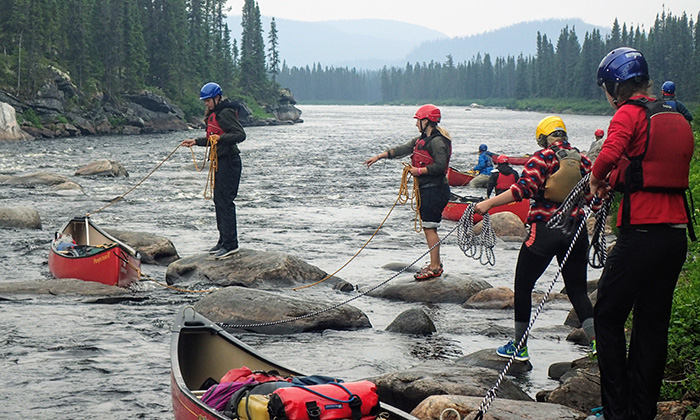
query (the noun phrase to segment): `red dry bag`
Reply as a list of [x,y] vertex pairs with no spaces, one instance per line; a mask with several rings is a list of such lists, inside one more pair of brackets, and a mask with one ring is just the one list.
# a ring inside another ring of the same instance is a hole
[[379,409],[379,400],[376,390],[376,385],[369,381],[359,381],[348,383],[330,383],[322,385],[306,386],[295,385],[291,387],[277,389],[271,394],[268,409],[271,420],[332,420],[341,419],[364,420],[376,419]]

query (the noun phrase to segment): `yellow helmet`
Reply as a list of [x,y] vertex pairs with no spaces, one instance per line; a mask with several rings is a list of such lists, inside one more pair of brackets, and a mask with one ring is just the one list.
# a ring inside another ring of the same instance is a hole
[[536,130],[536,139],[539,140],[541,135],[548,136],[556,131],[562,131],[566,134],[566,127],[563,121],[560,117],[556,116],[549,116],[542,119],[538,124]]

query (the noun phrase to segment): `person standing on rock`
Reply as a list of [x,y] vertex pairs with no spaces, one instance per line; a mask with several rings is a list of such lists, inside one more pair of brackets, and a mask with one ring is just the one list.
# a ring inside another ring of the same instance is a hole
[[217,242],[209,251],[216,259],[223,259],[228,258],[239,251],[235,200],[238,192],[242,170],[242,166],[238,144],[246,139],[246,134],[239,121],[237,107],[227,99],[222,99],[222,88],[216,83],[207,83],[201,88],[200,97],[207,107],[205,120],[206,126],[206,136],[182,141],[180,145],[189,147],[196,145],[200,146],[215,145],[216,155],[216,162],[210,162],[216,169],[213,182],[213,200],[215,205],[217,228],[219,232],[219,238]]
[[370,158],[364,162],[368,168],[382,158],[393,159],[411,155],[411,163],[410,172],[414,177],[419,186],[420,202],[420,215],[423,229],[430,252],[430,263],[424,267],[414,276],[416,280],[422,281],[441,276],[443,272],[443,266],[440,256],[439,236],[437,232],[442,216],[442,212],[449,201],[450,190],[446,175],[448,170],[452,147],[449,133],[437,124],[441,121],[441,111],[431,103],[419,107],[414,116],[420,135],[403,145],[392,148]]
[[[601,420],[651,420],[655,418],[666,361],[670,318],[675,287],[687,253],[686,229],[689,225],[688,207],[685,197],[694,145],[693,130],[681,114],[668,111],[668,105],[650,95],[651,84],[647,61],[640,51],[628,47],[620,47],[609,52],[598,65],[597,80],[615,113],[607,130],[608,135],[592,169],[589,189],[603,199],[611,188],[623,194],[616,221],[620,234],[606,261],[598,286],[597,299],[594,311],[601,384],[602,415],[588,417]],[[628,347],[625,324],[633,311],[632,330]],[[692,229],[688,230],[694,240]]]
[[[491,208],[516,201],[531,200],[527,221],[529,233],[519,252],[514,278],[514,339],[496,350],[499,356],[510,358],[514,353],[517,361],[529,361],[527,338],[518,351],[517,346],[525,335],[530,321],[532,305],[531,294],[536,282],[546,269],[554,256],[561,263],[573,240],[575,229],[566,235],[559,229],[547,227],[547,223],[559,208],[564,199],[582,177],[591,171],[591,161],[569,144],[565,123],[557,116],[549,116],[541,120],[536,129],[536,141],[541,148],[526,163],[519,179],[506,191],[475,205],[475,212],[482,215],[488,212]],[[595,335],[592,304],[587,294],[587,262],[588,236],[584,234],[578,237],[562,270],[562,274],[568,296],[591,344],[591,350],[595,351]],[[569,216],[576,225],[582,222],[584,210],[576,206]],[[556,156],[561,153],[574,160],[574,166],[564,163]]]

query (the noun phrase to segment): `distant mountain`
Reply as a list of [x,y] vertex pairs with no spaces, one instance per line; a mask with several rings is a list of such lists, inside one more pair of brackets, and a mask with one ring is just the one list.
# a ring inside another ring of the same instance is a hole
[[[555,46],[561,30],[566,26],[575,29],[581,44],[586,32],[591,32],[593,28],[599,29],[604,36],[610,28],[597,27],[586,23],[579,19],[555,19],[525,22],[472,36],[450,38],[445,34],[417,25],[389,20],[373,19],[309,22],[281,19],[276,19],[280,55],[287,65],[301,67],[318,63],[324,66],[345,67],[361,69],[380,69],[384,66],[404,67],[408,63],[437,61],[443,62],[449,53],[457,63],[467,61],[479,54],[489,53],[493,58],[501,56],[534,55],[536,51],[536,35],[538,30],[547,36]],[[227,21],[233,37],[240,40],[241,16],[228,16]],[[263,16],[262,22],[266,44],[271,18]]]
[[563,28],[568,26],[569,30],[574,29],[581,45],[587,32],[591,33],[594,28],[600,30],[602,36],[607,35],[611,29],[585,23],[580,19],[548,19],[543,20],[524,22],[502,28],[471,36],[425,41],[407,55],[403,61],[412,63],[419,62],[429,62],[433,60],[437,62],[444,62],[447,55],[451,54],[455,62],[469,61],[480,52],[482,56],[486,53],[490,54],[492,61],[496,57],[518,56],[521,52],[525,56],[536,54],[537,36],[538,31],[549,39],[556,48],[556,43]]
[[[309,22],[281,19],[276,19],[280,57],[290,66],[301,67],[318,63],[327,66],[373,69],[385,66],[405,66],[405,57],[422,42],[441,38],[448,39],[447,35],[424,27],[398,21],[374,19]],[[233,37],[240,41],[241,16],[228,16],[227,21]],[[265,41],[267,44],[271,18],[263,16],[262,21]]]

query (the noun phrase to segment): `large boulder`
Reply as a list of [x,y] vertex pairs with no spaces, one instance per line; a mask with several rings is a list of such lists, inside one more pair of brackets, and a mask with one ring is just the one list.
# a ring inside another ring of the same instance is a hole
[[100,283],[75,279],[49,279],[46,280],[0,283],[0,294],[4,295],[17,294],[22,295],[26,294],[33,295],[39,294],[62,295],[74,295],[91,296],[96,295],[101,296],[105,295],[110,296],[122,296],[132,293],[129,289],[115,286],[111,286]]
[[32,207],[0,207],[0,228],[12,228],[35,229],[41,229],[41,219],[37,210]]
[[184,112],[177,106],[169,102],[166,98],[149,91],[145,91],[141,93],[125,95],[129,102],[124,113],[127,123],[123,129],[122,134],[132,134],[156,132],[164,132],[182,130],[187,128],[184,118]]
[[214,322],[229,324],[224,326],[226,329],[252,331],[267,334],[287,334],[328,330],[354,330],[372,327],[368,317],[360,310],[350,305],[343,305],[336,307],[334,302],[294,298],[278,293],[233,286],[210,293],[195,304],[195,310]]
[[166,266],[180,258],[174,245],[170,240],[164,237],[149,233],[141,232],[131,232],[116,230],[109,230],[105,229],[106,232],[123,242],[125,242],[138,251],[141,256],[141,261],[146,264],[152,264]]
[[75,173],[76,176],[97,176],[120,177],[122,176],[127,177],[129,176],[128,171],[117,161],[105,159],[101,159],[90,163],[78,169]]
[[474,280],[466,278],[462,278],[452,275],[443,275],[443,276],[426,281],[405,280],[397,281],[369,293],[370,296],[394,300],[399,300],[409,302],[444,303],[457,303],[461,304],[468,300],[471,296],[482,290],[493,287],[488,282],[481,280]]
[[[560,405],[528,401],[512,400],[501,397],[500,392],[498,396],[492,403],[482,418],[494,420],[521,420],[526,419],[549,420],[581,420],[587,415],[583,412]],[[485,398],[472,396],[454,395],[434,395],[423,400],[410,414],[420,419],[452,419],[457,418],[465,420],[474,420],[478,415]]]
[[386,329],[386,331],[406,334],[425,335],[429,335],[436,332],[436,328],[432,320],[421,308],[412,308],[400,314]]
[[33,188],[37,186],[48,186],[58,190],[78,190],[82,192],[82,187],[67,177],[46,172],[35,172],[22,175],[0,175],[0,185],[22,186],[24,187]]
[[16,120],[16,112],[14,107],[9,104],[4,102],[0,102],[0,140],[32,140],[34,136],[32,136],[21,129]]
[[[497,381],[500,372],[491,369],[475,367],[466,367],[456,363],[441,363],[441,365],[417,367],[402,371],[384,374],[378,377],[368,378],[377,385],[377,391],[382,401],[408,412],[412,410],[425,399],[433,395],[442,395],[447,394],[473,396],[484,396],[493,386]],[[508,377],[504,377],[499,388],[499,397],[515,400],[528,401],[533,401],[515,382]],[[504,366],[507,360],[503,359],[502,363]]]
[[[319,281],[329,276],[326,272],[291,255],[277,252],[258,251],[249,249],[242,249],[230,259],[217,260],[207,254],[201,254],[183,258],[170,264],[166,272],[166,282],[171,285],[183,281],[198,281],[211,282],[221,286],[239,286],[255,288],[277,288],[302,286]],[[334,276],[324,280],[321,284],[343,290],[352,290],[354,286],[343,280]]]

